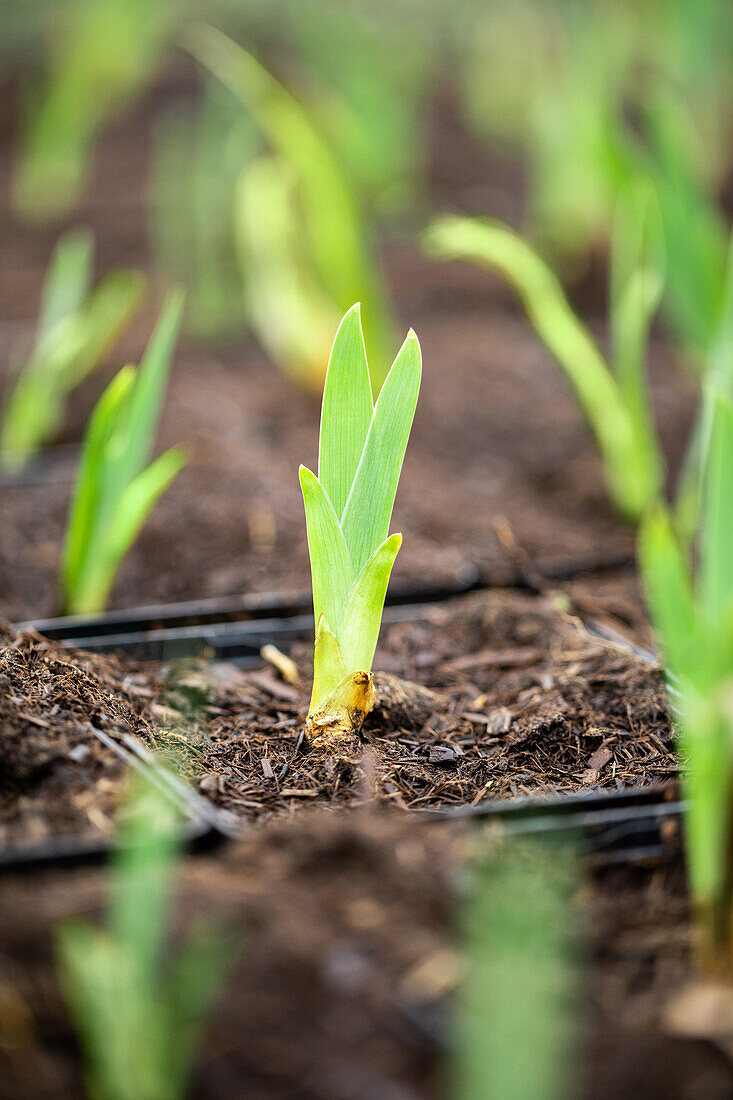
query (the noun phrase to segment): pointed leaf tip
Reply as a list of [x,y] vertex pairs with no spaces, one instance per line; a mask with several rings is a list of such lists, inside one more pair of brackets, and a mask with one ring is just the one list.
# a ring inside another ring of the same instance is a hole
[[339,520],[342,515],[363,450],[373,413],[371,386],[359,306],[357,302],[345,315],[340,324],[333,343],[324,386],[319,445],[318,476],[333,505]]

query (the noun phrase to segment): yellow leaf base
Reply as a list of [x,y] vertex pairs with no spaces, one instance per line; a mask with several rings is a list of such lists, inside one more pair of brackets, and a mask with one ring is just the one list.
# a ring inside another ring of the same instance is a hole
[[306,720],[305,733],[307,742],[314,747],[329,747],[336,742],[352,739],[359,733],[365,717],[374,705],[376,696],[372,673],[358,671],[345,676],[317,707],[310,712]]

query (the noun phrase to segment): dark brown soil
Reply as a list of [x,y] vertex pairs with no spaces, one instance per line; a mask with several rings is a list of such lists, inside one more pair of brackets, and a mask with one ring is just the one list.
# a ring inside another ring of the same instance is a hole
[[[380,702],[365,723],[362,739],[337,751],[303,747],[301,733],[308,702],[309,646],[294,647],[303,684],[286,684],[270,666],[247,670],[195,660],[166,666],[143,665],[66,650],[33,634],[5,633],[0,670],[4,678],[0,837],[17,841],[51,833],[109,828],[108,813],[123,782],[119,759],[98,741],[100,729],[123,747],[131,736],[172,755],[208,799],[249,821],[291,814],[305,805],[324,804],[333,809],[374,801],[405,810],[446,808],[530,793],[537,795],[662,782],[676,775],[670,728],[658,670],[632,653],[591,634],[568,612],[566,595],[542,596],[495,590],[424,608],[418,617],[386,626],[378,657]],[[406,702],[398,685],[404,681],[420,686]]]
[[90,830],[111,833],[110,813],[116,806],[124,782],[125,762],[97,737],[96,730],[122,744],[130,735],[152,741],[153,730],[143,712],[147,703],[142,695],[129,692],[123,683],[124,671],[113,659],[70,653],[43,641],[39,636],[1,630],[0,661],[0,844],[21,840],[26,844],[45,839],[51,834],[81,834]]
[[[606,504],[601,469],[563,381],[496,280],[470,267],[430,265],[408,243],[392,240],[383,251],[401,325],[416,327],[425,352],[424,386],[393,525],[406,534],[395,577],[444,584],[478,569],[490,580],[519,576],[534,591],[477,594],[388,628],[379,649],[382,702],[365,726],[363,741],[338,754],[303,750],[298,739],[307,702],[308,646],[294,649],[304,686],[285,685],[268,665],[247,672],[223,665],[148,666],[81,654],[7,628],[0,639],[0,844],[19,845],[59,835],[108,835],[125,781],[124,748],[136,743],[167,751],[208,799],[240,817],[245,836],[216,855],[186,861],[177,924],[204,916],[233,924],[243,946],[199,1059],[193,1095],[328,1100],[406,1100],[439,1095],[450,1000],[462,969],[454,929],[471,844],[462,829],[419,821],[417,812],[516,796],[653,783],[675,776],[670,729],[658,670],[609,639],[621,631],[648,645],[644,612],[631,573],[589,571],[554,592],[543,576],[557,560],[593,567],[633,554],[632,540]],[[192,461],[155,512],[114,587],[113,606],[248,591],[305,590],[309,573],[296,466],[316,461],[318,404],[294,390],[251,342],[209,351],[186,339],[177,358],[159,444],[187,444]],[[661,866],[651,870],[607,872],[578,894],[591,949],[584,1004],[584,1097],[684,1100],[733,1096],[731,1069],[713,1049],[665,1037],[659,1022],[664,1001],[689,973],[689,927],[679,867]],[[102,871],[5,875],[0,893],[0,1097],[81,1097],[79,1061],[52,967],[52,929],[69,915],[98,915],[105,895]],[[0,613],[15,620],[52,613],[71,468],[50,456],[30,485],[0,484]],[[104,136],[86,201],[74,222],[94,228],[102,268],[124,263],[152,269],[146,207],[152,105],[160,90]],[[22,226],[4,211],[0,216],[0,359],[4,376],[31,341],[40,287],[56,231]],[[521,204],[515,171],[479,161],[450,123],[436,130],[441,149],[431,173],[436,208],[456,204],[517,219]],[[689,420],[692,396],[663,343],[655,342],[651,365],[656,411],[673,466]],[[73,448],[113,363],[75,397],[59,440]],[[125,340],[119,360],[138,357],[161,296],[152,291],[147,310]],[[387,676],[422,684],[420,704],[402,705]],[[0,193],[8,195],[11,153],[5,133],[0,151]],[[590,636],[576,616],[607,635]]]
[[[470,883],[465,862],[476,845],[463,830],[361,812],[347,818],[308,814],[254,833],[216,855],[187,860],[182,877],[176,925],[180,929],[200,919],[226,923],[241,946],[198,1058],[192,1096],[329,1100],[444,1096],[451,1005],[463,964],[455,933],[457,906]],[[689,976],[689,924],[679,867],[665,864],[651,869],[602,871],[578,893],[575,909],[588,946],[578,1013],[582,1099],[715,1100],[733,1095],[733,1070],[715,1048],[667,1036],[660,1021],[666,1001]],[[82,1096],[78,1055],[52,965],[52,930],[71,916],[96,917],[103,902],[105,878],[100,870],[5,876],[0,894],[0,1096],[21,1100]],[[485,857],[492,843],[484,839],[479,848]]]
[[[494,278],[470,266],[430,264],[410,242],[394,240],[384,245],[384,259],[402,329],[414,326],[424,347],[424,382],[392,526],[406,535],[394,577],[448,584],[477,564],[489,577],[503,576],[518,557],[604,563],[633,553],[632,541],[607,504],[601,468],[561,375],[543,352],[515,304]],[[304,590],[308,585],[308,566],[297,467],[316,462],[319,402],[297,391],[248,340],[226,349],[206,350],[187,339],[177,356],[158,444],[184,443],[191,462],[159,505],[122,570],[111,599],[114,606],[251,591]],[[67,456],[40,472],[35,485],[0,485],[0,613],[15,621],[52,614],[57,604],[56,580],[72,470]],[[94,226],[102,264],[133,263],[149,271],[152,263],[145,208],[152,100],[110,130],[100,147],[92,184],[76,221]],[[30,228],[4,214],[0,219],[0,357],[5,374],[30,343],[42,278],[56,231]],[[691,386],[683,380],[668,349],[656,343],[651,363],[656,408],[665,441],[676,462],[692,408]],[[455,178],[434,173],[435,207],[463,201],[482,162],[470,172],[471,149],[454,158]],[[92,378],[72,400],[61,440],[77,442],[105,375]],[[160,297],[153,294],[146,313],[129,333],[118,359],[139,356]],[[460,130],[437,121],[441,163],[461,146]],[[10,149],[0,146],[0,192],[7,194],[10,176]],[[497,184],[516,207],[516,181],[511,174]]]

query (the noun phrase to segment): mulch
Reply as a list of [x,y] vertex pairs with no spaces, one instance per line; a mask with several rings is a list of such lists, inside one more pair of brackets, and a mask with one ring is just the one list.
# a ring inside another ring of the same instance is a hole
[[301,734],[308,704],[309,646],[303,642],[292,648],[301,681],[286,684],[269,664],[249,669],[191,659],[160,665],[80,652],[6,626],[0,654],[2,740],[0,744],[0,839],[15,842],[72,832],[111,831],[114,808],[124,787],[124,751],[138,744],[161,752],[214,804],[248,823],[292,814],[311,804],[336,809],[372,804],[404,811],[442,810],[528,794],[546,798],[556,793],[662,783],[677,775],[672,733],[659,669],[631,650],[590,633],[570,609],[565,594],[541,595],[497,589],[422,608],[416,616],[385,626],[377,660],[378,704],[363,726],[361,738],[335,751],[306,747]]

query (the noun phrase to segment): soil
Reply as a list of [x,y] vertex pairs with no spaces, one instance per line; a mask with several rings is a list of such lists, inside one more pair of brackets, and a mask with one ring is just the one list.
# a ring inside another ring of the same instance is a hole
[[[363,811],[347,817],[307,813],[228,845],[218,854],[188,859],[182,871],[175,926],[178,933],[203,920],[228,927],[234,943],[229,977],[199,1052],[191,1094],[201,1098],[228,1095],[286,1100],[371,1100],[376,1097],[429,1099],[444,1094],[453,999],[464,965],[456,939],[457,912],[472,880],[466,865],[472,851],[490,855],[493,841],[469,836],[463,829]],[[716,1100],[733,1095],[733,1068],[714,1047],[666,1035],[661,1019],[668,999],[690,976],[688,915],[679,865],[669,862],[649,868],[606,868],[578,887],[574,920],[585,941],[578,1007],[580,1098],[592,1100],[632,1096],[637,1100]],[[96,918],[104,901],[105,872],[91,869],[4,876],[0,911],[0,1096],[18,1100],[72,1098],[82,1095],[79,1054],[57,984],[52,957],[53,928],[70,917]]]
[[167,753],[206,798],[247,822],[289,815],[314,804],[336,809],[371,803],[413,811],[441,809],[531,793],[541,797],[560,792],[661,783],[676,776],[671,732],[659,670],[628,649],[588,632],[561,591],[543,596],[496,589],[422,608],[417,616],[385,627],[377,658],[378,703],[364,724],[361,738],[336,750],[305,747],[301,735],[308,704],[309,647],[304,641],[292,649],[301,676],[298,684],[285,683],[269,664],[250,669],[192,659],[159,666],[80,652],[7,627],[1,649],[3,752],[0,761],[0,840],[21,843],[50,834],[111,830],[110,814],[123,786],[123,769],[114,748],[137,741]]
[[[515,577],[518,562],[543,571],[542,562],[606,565],[633,555],[632,537],[614,516],[606,498],[601,467],[562,376],[539,345],[518,307],[498,281],[471,265],[429,263],[409,240],[392,237],[383,243],[383,258],[402,331],[414,326],[424,347],[424,381],[392,526],[406,535],[394,580],[447,585],[479,570],[485,579],[506,583]],[[190,338],[180,343],[158,441],[161,447],[183,442],[191,461],[153,513],[120,574],[110,601],[114,607],[243,592],[308,589],[309,575],[297,467],[316,462],[319,402],[297,390],[248,339],[223,348],[203,348]],[[56,579],[73,469],[67,450],[23,483],[0,484],[0,613],[15,621],[52,614],[57,608]],[[133,264],[149,271],[153,267],[146,202],[152,119],[160,102],[181,88],[174,78],[108,131],[99,148],[89,192],[75,220],[94,228],[102,265]],[[0,355],[6,377],[31,341],[42,279],[57,229],[32,228],[4,212],[0,217]],[[475,204],[477,179],[497,169],[480,156],[445,111],[436,113],[431,185],[434,208]],[[667,347],[657,338],[651,353],[651,379],[659,425],[674,468],[694,404],[691,389]],[[75,445],[110,367],[88,381],[70,403],[60,442]],[[139,357],[161,296],[155,292],[118,352],[119,360]],[[521,183],[509,169],[498,173],[491,209],[516,219]],[[0,193],[8,197],[12,148],[9,134],[0,146]]]
[[[394,580],[443,585],[477,575],[498,587],[434,607],[385,629],[378,655],[380,702],[355,744],[330,753],[304,747],[299,736],[307,704],[308,644],[293,647],[301,683],[285,683],[267,664],[251,669],[198,661],[159,665],[80,653],[5,625],[0,634],[0,846],[16,847],[58,836],[111,836],[132,747],[162,749],[210,803],[236,816],[243,835],[214,855],[185,860],[177,929],[206,916],[235,929],[241,948],[198,1060],[193,1095],[336,1100],[435,1098],[442,1088],[451,1001],[462,969],[454,927],[474,842],[461,825],[421,820],[420,812],[513,797],[660,783],[676,776],[668,711],[657,666],[617,640],[621,633],[648,647],[646,618],[632,571],[633,539],[609,510],[600,465],[564,383],[500,283],[469,265],[433,266],[399,237],[381,246],[401,326],[417,329],[424,351],[424,384],[392,527],[406,534]],[[191,462],[155,511],[117,579],[112,606],[248,592],[307,590],[309,577],[297,466],[316,462],[318,402],[296,391],[250,340],[208,349],[186,337],[177,356],[158,445],[186,444]],[[731,1067],[713,1048],[665,1036],[659,1020],[666,999],[689,974],[689,927],[680,866],[605,870],[578,891],[577,907],[590,945],[582,1007],[584,1099],[732,1097]],[[80,1060],[52,967],[53,928],[66,917],[100,913],[106,885],[102,870],[4,874],[0,905],[0,1097],[81,1097]],[[157,285],[113,362],[75,395],[58,441],[68,449],[43,459],[27,484],[0,483],[0,614],[14,621],[51,614],[76,445],[104,381],[121,361],[138,358],[162,296]],[[103,136],[85,201],[73,220],[95,231],[101,268],[127,263],[153,271],[146,198],[154,109],[181,87],[175,74]],[[41,283],[59,227],[33,228],[15,221],[2,204],[0,218],[0,359],[6,382],[31,340]],[[484,182],[491,170],[441,113],[435,128],[431,201],[435,207],[483,208],[518,221],[522,185],[511,166]],[[689,424],[694,395],[663,342],[655,336],[650,363],[655,410],[673,471]],[[0,133],[0,194],[9,196],[12,134]],[[580,299],[591,325],[602,335],[594,288]]]

